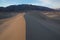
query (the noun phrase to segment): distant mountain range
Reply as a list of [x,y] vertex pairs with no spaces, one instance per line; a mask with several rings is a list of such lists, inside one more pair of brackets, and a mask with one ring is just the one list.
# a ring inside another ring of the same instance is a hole
[[60,11],[60,8],[56,9],[56,10]]
[[55,10],[47,7],[39,6],[26,4],[23,4],[19,5],[11,5],[7,7],[0,7],[0,12],[12,12],[25,11],[34,10],[47,11],[55,11]]

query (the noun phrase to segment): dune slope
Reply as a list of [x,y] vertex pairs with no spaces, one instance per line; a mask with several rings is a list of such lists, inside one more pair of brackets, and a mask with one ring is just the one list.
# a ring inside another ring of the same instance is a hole
[[26,30],[25,27],[26,29],[25,24],[25,20],[23,16],[24,16],[23,12],[22,14],[18,14],[18,15],[13,17],[9,19],[7,19],[9,20],[5,22],[1,25],[0,26],[1,27],[3,27],[2,30],[5,26],[6,28],[4,30],[3,29],[1,33],[0,31],[0,40],[25,40],[25,34]]

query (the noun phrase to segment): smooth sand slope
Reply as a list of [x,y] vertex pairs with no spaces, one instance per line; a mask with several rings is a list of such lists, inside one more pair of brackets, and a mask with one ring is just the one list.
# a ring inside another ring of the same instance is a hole
[[35,12],[31,13],[33,12],[27,12],[25,13],[19,14],[11,18],[7,19],[7,21],[5,21],[2,25],[1,23],[0,28],[1,26],[0,31],[1,29],[0,34],[0,40],[60,40],[60,25],[59,25],[54,22],[44,18],[46,17],[44,16],[40,13],[38,12],[39,13]]
[[[60,40],[60,25],[58,25],[52,21],[44,19],[44,18],[37,16],[40,14],[36,13],[35,15],[35,12],[33,16],[33,12],[31,15],[27,13],[25,16],[26,24],[27,29],[27,33],[26,37],[27,35],[27,40]],[[29,13],[30,13],[30,12],[29,11]]]
[[[25,36],[26,37],[26,24],[25,24],[24,13],[21,14],[21,13],[16,16],[14,16],[15,17],[9,18],[7,21],[0,25],[0,27],[3,27],[2,29],[3,29],[2,31],[0,32],[0,40],[26,40]],[[7,27],[5,29],[3,29],[4,27]],[[0,29],[1,29],[1,28]]]

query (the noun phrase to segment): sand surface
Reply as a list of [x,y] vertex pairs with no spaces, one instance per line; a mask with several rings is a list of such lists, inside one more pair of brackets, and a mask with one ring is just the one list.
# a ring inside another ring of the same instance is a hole
[[20,14],[22,13],[18,14],[18,15],[8,19],[7,21],[0,25],[1,28],[0,29],[4,29],[0,31],[0,40],[25,40],[26,38],[25,39],[26,35],[26,30],[25,23],[24,14]]
[[36,13],[32,14],[27,14],[29,13],[25,14],[26,25],[26,29],[27,33],[26,31],[27,36],[26,34],[27,38],[26,40],[60,40],[60,25],[59,25],[54,22],[50,20],[46,20],[41,16],[42,17],[38,16],[39,14],[38,13],[34,14]]
[[[20,13],[17,15],[11,18],[4,19],[0,20],[0,21],[4,21],[2,22],[4,23],[0,24],[0,40],[60,40],[60,25],[59,25],[56,23],[50,20],[45,19],[45,15],[44,17],[40,12],[40,14],[36,12],[32,13],[31,12],[27,13]],[[36,14],[35,15],[35,13],[36,13]]]

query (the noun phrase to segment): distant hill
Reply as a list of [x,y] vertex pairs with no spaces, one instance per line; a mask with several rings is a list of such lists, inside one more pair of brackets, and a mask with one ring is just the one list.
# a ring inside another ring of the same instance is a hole
[[12,12],[25,11],[34,10],[47,11],[53,11],[55,10],[47,7],[46,7],[33,5],[26,4],[22,4],[20,5],[11,5],[7,7],[0,7],[0,12]]
[[60,8],[57,8],[59,9],[55,9],[58,11],[60,11]]

